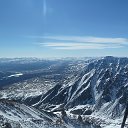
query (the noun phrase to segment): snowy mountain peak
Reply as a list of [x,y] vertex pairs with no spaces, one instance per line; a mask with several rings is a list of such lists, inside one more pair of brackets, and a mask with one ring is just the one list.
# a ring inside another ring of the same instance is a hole
[[[78,105],[88,105],[93,106],[91,110],[93,114],[94,113],[98,110],[98,111],[108,115],[109,117],[113,117],[121,116],[126,104],[126,100],[128,89],[127,82],[128,84],[128,67],[127,69],[128,63],[128,58],[120,58],[109,56],[102,58],[97,60],[97,59],[87,64],[81,73],[77,75],[76,79],[73,80],[71,85],[71,82],[69,82],[70,86],[67,83],[67,86],[59,85],[60,86],[57,85],[45,94],[40,100],[38,105],[36,105],[40,108],[50,108],[51,105],[56,105],[63,104],[65,109],[69,109]],[[48,106],[44,105],[46,104],[50,104]]]

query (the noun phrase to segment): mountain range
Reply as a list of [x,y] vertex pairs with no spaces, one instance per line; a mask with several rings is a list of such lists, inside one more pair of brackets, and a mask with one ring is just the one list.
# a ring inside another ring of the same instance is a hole
[[[36,120],[45,120],[47,123],[46,116],[50,121],[51,115],[54,117],[51,122],[57,122],[53,120],[61,119],[64,123],[59,127],[78,127],[78,125],[74,125],[70,122],[74,119],[74,120],[80,116],[85,123],[93,124],[93,127],[97,127],[97,124],[100,127],[110,128],[115,126],[116,128],[120,127],[123,116],[125,109],[128,97],[128,58],[124,57],[117,57],[107,56],[105,57],[93,58],[89,58],[75,59],[75,58],[48,60],[32,58],[8,59],[0,59],[0,70],[1,68],[0,77],[0,100],[0,110],[1,120],[9,120],[11,123],[11,116],[15,117],[14,116],[16,111],[18,112],[18,116],[23,121],[27,119],[31,119],[36,118]],[[42,127],[34,123],[29,120],[29,125],[25,127],[30,127],[30,123],[34,127]],[[61,114],[64,110],[67,114],[67,118],[63,119]],[[20,123],[20,127],[24,127],[24,123]],[[30,114],[32,110],[37,115]],[[12,104],[16,109],[12,111]],[[27,111],[27,115],[24,111],[29,109],[31,111]],[[6,115],[13,111],[14,114]],[[44,116],[39,118],[38,119],[39,114]],[[18,122],[18,120],[13,120],[13,122]],[[65,123],[67,119],[68,123]],[[88,127],[92,127],[89,124]],[[128,123],[126,121],[126,126]]]

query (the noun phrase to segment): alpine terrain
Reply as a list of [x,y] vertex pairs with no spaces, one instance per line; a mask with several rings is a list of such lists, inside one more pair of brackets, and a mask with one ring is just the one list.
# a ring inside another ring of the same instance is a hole
[[[124,115],[125,110],[128,100],[128,58],[107,56],[106,57],[90,58],[70,58],[54,59],[50,60],[48,59],[26,58],[16,58],[12,59],[6,58],[1,58],[0,61],[0,128],[55,128],[96,128],[120,128]],[[128,120],[126,120],[125,127],[126,128],[128,127]]]

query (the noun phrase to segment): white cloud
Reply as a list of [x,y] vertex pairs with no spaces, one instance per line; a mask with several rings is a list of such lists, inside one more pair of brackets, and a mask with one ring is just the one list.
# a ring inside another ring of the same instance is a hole
[[80,36],[82,37],[78,36],[45,36],[42,38],[57,40],[69,41],[82,42],[89,42],[93,43],[91,42],[96,43],[127,43],[128,41],[128,39],[126,38],[107,38],[97,37],[93,37],[89,36],[91,37],[85,36],[87,37]]
[[96,44],[86,43],[77,43],[69,42],[63,43],[65,42],[58,42],[60,43],[56,42],[49,42],[45,43],[40,43],[40,45],[44,47],[45,46],[46,47],[50,47],[54,49],[58,49],[71,50],[86,49],[98,49],[113,48],[119,48],[122,46],[120,45],[114,45],[100,44],[94,43]]
[[128,39],[126,38],[108,38],[92,37],[88,37],[72,36],[44,36],[46,37],[41,37],[39,38],[44,38],[45,40],[45,42],[44,43],[40,43],[41,46],[46,47],[50,47],[54,49],[59,49],[70,50],[87,49],[98,49],[115,48],[120,48],[125,46],[123,45],[128,45]]

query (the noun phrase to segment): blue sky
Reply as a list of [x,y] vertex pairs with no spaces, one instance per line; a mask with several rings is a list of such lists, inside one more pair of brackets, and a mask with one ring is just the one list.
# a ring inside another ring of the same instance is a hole
[[128,9],[128,0],[0,0],[0,57],[41,57],[45,58],[50,57],[75,57],[98,56],[106,56],[110,55],[115,56],[128,56]]

